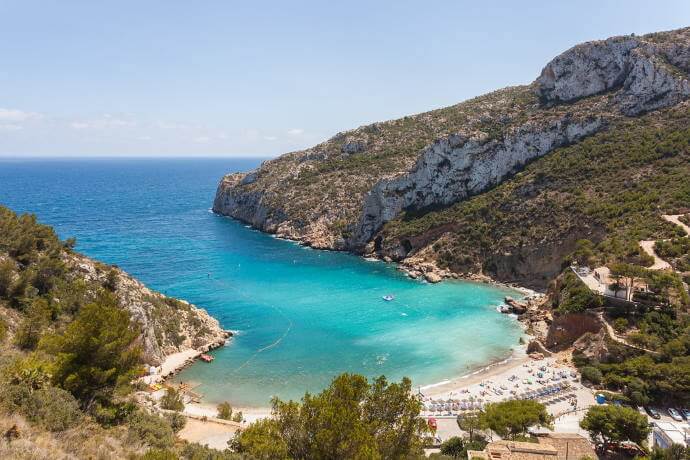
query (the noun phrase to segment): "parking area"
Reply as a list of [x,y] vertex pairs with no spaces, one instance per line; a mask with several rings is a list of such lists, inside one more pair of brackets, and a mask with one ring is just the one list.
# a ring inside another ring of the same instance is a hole
[[[654,418],[649,415],[645,409],[640,407],[638,411],[647,417],[648,422],[651,424],[657,424],[660,426],[664,426],[664,424],[672,424],[682,430],[690,430],[690,424],[687,419],[679,420],[673,418],[668,412],[667,408],[653,408],[658,414],[660,418]],[[648,446],[654,446],[654,434],[652,431],[648,439]],[[681,408],[677,408],[680,412]]]

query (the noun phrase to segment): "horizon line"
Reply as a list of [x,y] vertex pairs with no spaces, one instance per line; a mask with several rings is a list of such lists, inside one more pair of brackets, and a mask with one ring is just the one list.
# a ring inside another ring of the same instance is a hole
[[271,159],[276,158],[281,155],[274,155],[270,156],[266,155],[193,155],[188,155],[24,155],[18,156],[0,155],[0,160],[19,160],[42,159],[92,159],[96,160],[101,159]]

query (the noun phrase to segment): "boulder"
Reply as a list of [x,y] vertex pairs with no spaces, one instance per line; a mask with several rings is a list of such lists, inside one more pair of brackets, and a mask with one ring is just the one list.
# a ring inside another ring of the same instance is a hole
[[437,283],[441,281],[442,281],[442,277],[438,274],[434,272],[428,272],[424,274],[424,276],[427,281],[431,283]]

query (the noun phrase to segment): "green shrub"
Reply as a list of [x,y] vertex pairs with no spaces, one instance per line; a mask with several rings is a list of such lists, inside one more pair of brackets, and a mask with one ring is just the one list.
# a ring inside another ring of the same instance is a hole
[[53,383],[68,390],[81,401],[90,401],[95,397],[109,399],[116,387],[132,380],[139,369],[141,348],[135,345],[139,333],[131,323],[129,312],[119,307],[117,299],[112,293],[103,290],[97,299],[81,308],[76,317],[63,332],[51,334],[41,339],[41,349],[56,357],[53,369]]
[[440,452],[454,459],[462,458],[461,457],[464,453],[466,457],[466,452],[463,439],[457,436],[453,436],[442,443],[440,447]]
[[183,429],[187,422],[187,418],[183,415],[174,411],[173,413],[169,413],[164,416],[168,421],[173,431],[176,433]]
[[222,451],[210,448],[206,446],[195,443],[187,443],[182,450],[181,455],[185,460],[246,460],[248,457],[234,453],[227,449]]
[[545,406],[537,401],[527,400],[510,400],[508,401],[492,403],[487,404],[481,415],[483,425],[489,428],[503,438],[513,439],[518,436],[526,436],[530,427],[537,426],[543,426],[552,429],[553,418],[547,411]]
[[82,419],[82,413],[79,408],[79,405],[75,398],[68,392],[59,388],[47,386],[32,393],[24,410],[26,416],[33,422],[39,424],[50,431],[64,431],[76,425]]
[[2,318],[0,318],[0,343],[1,345],[4,341],[7,335],[7,325],[6,321]]
[[596,385],[600,384],[603,379],[603,375],[601,371],[596,367],[591,366],[587,366],[580,369],[582,379],[583,379]]
[[8,383],[0,384],[0,408],[9,413],[20,413],[28,404],[31,397],[31,393],[29,389],[23,385],[12,384]]
[[232,409],[231,405],[226,401],[217,406],[218,418],[226,420],[231,420],[233,412]]
[[149,414],[142,410],[138,410],[131,415],[128,419],[128,424],[130,439],[132,441],[138,441],[151,446],[162,449],[172,446],[174,442],[174,433],[169,423],[164,419],[156,415]]
[[51,320],[51,311],[50,307],[45,299],[40,298],[32,301],[26,310],[26,315],[20,324],[15,335],[15,342],[21,349],[35,349],[44,330]]
[[184,410],[184,403],[181,394],[175,389],[169,386],[161,399],[160,404],[163,409],[176,411],[178,412]]
[[170,450],[166,449],[149,449],[141,458],[141,460],[179,460],[180,457],[174,452]]
[[11,288],[13,280],[14,275],[15,265],[11,260],[0,260],[0,298],[7,298]]
[[603,405],[601,406],[593,406],[589,408],[585,416],[580,423],[580,427],[589,432],[591,439],[599,446],[608,444],[612,442],[630,441],[640,444],[645,442],[650,432],[646,415],[641,414],[633,408],[614,405]]
[[274,397],[272,403],[273,418],[260,420],[244,428],[233,438],[232,447],[236,452],[259,458],[416,458],[422,453],[423,439],[428,431],[428,425],[419,416],[421,403],[413,393],[410,380],[405,378],[399,383],[390,383],[382,376],[370,383],[364,376],[353,374],[342,374],[334,379],[329,387],[317,395],[305,394],[301,403],[293,401],[284,402]]
[[629,325],[628,319],[626,318],[620,317],[622,318],[617,318],[613,323],[613,325],[612,325],[616,332],[621,333],[623,333],[628,329]]
[[91,415],[93,416],[98,423],[104,426],[115,426],[123,423],[137,410],[137,406],[131,402],[118,402],[102,400],[96,402],[90,410]]

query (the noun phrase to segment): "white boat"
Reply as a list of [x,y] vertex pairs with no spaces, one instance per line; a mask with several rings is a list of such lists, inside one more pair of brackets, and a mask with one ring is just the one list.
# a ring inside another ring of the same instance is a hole
[[381,297],[386,301],[390,301],[394,300],[394,296],[390,294],[388,294]]

